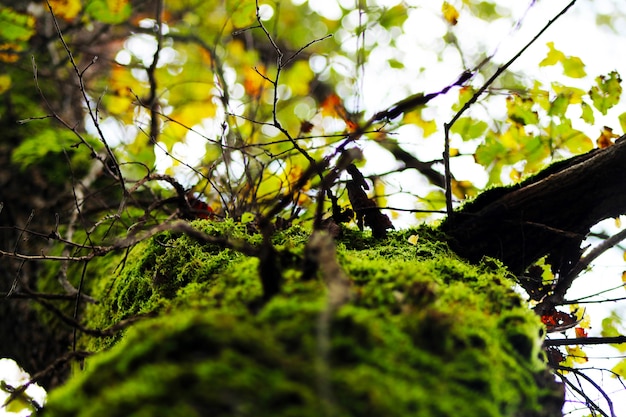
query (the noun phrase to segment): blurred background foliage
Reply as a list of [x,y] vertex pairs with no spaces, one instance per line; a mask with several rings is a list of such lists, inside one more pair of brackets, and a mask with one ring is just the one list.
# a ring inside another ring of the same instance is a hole
[[[18,169],[41,167],[51,179],[85,175],[89,155],[102,143],[111,147],[127,180],[165,193],[169,186],[144,179],[153,172],[169,175],[196,193],[216,214],[238,218],[244,213],[260,213],[285,192],[294,194],[290,220],[308,221],[317,179],[295,194],[293,187],[311,161],[326,157],[354,131],[376,113],[413,94],[435,92],[453,83],[464,70],[472,71],[472,77],[441,99],[433,100],[390,120],[378,121],[354,142],[366,152],[361,167],[376,184],[374,195],[423,219],[420,209],[440,210],[446,207],[441,184],[422,174],[429,170],[442,173],[443,126],[500,66],[504,56],[512,57],[518,50],[501,51],[488,39],[467,36],[468,28],[511,26],[501,39],[512,38],[538,6],[535,0],[517,8],[490,1],[429,2],[388,0],[366,1],[190,1],[172,2],[144,1],[66,0],[14,5],[1,10],[0,88],[4,126],[18,134],[6,151]],[[617,71],[598,75],[594,83],[582,89],[578,81],[587,75],[584,61],[547,41],[544,59],[528,64],[537,67],[561,67],[561,74],[551,84],[528,78],[522,71],[505,71],[451,128],[453,190],[457,203],[486,187],[517,182],[555,160],[608,144],[624,126],[626,117],[623,113],[594,140],[580,124],[597,127],[596,115],[606,115],[621,99],[621,80]],[[610,29],[623,15],[619,13],[597,14],[597,20]],[[486,177],[463,171],[468,164],[479,164]],[[347,195],[339,189],[340,204],[347,205]],[[58,41],[57,24],[67,45]],[[443,73],[433,79],[432,67]],[[73,54],[74,64],[69,60],[66,48]],[[396,218],[403,210],[390,212]]]

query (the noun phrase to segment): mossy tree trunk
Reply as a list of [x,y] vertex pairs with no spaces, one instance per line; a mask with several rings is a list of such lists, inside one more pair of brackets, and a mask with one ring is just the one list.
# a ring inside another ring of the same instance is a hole
[[[272,238],[282,285],[271,299],[264,296],[258,274],[258,258],[177,232],[161,234],[135,248],[121,271],[115,269],[120,257],[110,259],[111,268],[92,267],[87,290],[101,302],[86,309],[86,328],[103,329],[137,314],[159,315],[121,337],[110,339],[84,336],[78,347],[94,351],[112,350],[87,362],[88,373],[81,373],[50,399],[51,415],[77,415],[93,406],[102,407],[102,415],[128,415],[131,411],[170,414],[180,408],[192,415],[210,411],[216,415],[287,415],[296,409],[302,415],[339,411],[339,415],[449,415],[447,395],[454,396],[456,410],[465,403],[481,415],[506,416],[553,416],[563,400],[546,373],[547,366],[538,358],[541,346],[540,323],[512,290],[511,272],[518,274],[540,257],[548,254],[557,272],[565,275],[580,256],[580,243],[594,223],[626,212],[625,174],[621,162],[626,160],[626,141],[618,140],[614,146],[562,161],[518,185],[487,191],[440,226],[446,237],[424,229],[394,233],[389,240],[377,241],[351,232],[338,241],[337,261],[352,282],[352,300],[324,316],[326,297],[324,278],[306,273],[304,248],[310,233],[301,230],[281,231]],[[237,239],[254,247],[264,244],[261,236],[250,235],[243,224],[200,222],[193,225],[209,234]],[[327,340],[319,340],[320,317],[329,317]],[[171,393],[171,386],[200,384],[198,389]],[[127,391],[138,400],[125,396],[126,384],[149,387],[141,392]],[[502,260],[509,270],[484,261],[485,256]],[[268,387],[257,389],[268,372],[273,375]],[[407,242],[411,232],[420,235],[417,247]],[[220,395],[204,398],[202,390],[218,390]],[[85,402],[72,403],[72,399],[85,395]],[[471,404],[477,394],[485,401]],[[172,407],[165,406],[174,394]],[[110,403],[118,394],[120,403]],[[448,251],[446,241],[456,254]]]

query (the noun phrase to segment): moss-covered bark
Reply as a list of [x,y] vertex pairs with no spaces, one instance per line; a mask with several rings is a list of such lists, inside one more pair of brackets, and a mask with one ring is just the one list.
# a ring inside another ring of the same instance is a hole
[[[87,310],[87,325],[102,328],[138,313],[158,312],[157,316],[136,324],[119,337],[107,339],[82,337],[82,348],[100,351],[63,387],[51,393],[46,409],[47,416],[325,416],[546,416],[558,414],[562,397],[550,382],[541,353],[541,323],[514,292],[507,271],[493,260],[472,266],[453,255],[430,228],[398,232],[381,242],[350,230],[337,243],[337,258],[351,281],[352,299],[331,316],[327,341],[320,329],[320,318],[327,305],[327,291],[321,278],[303,279],[304,249],[309,233],[296,227],[273,236],[283,270],[282,291],[264,304],[257,270],[258,260],[218,246],[199,243],[183,235],[162,234],[135,247],[120,273],[94,278],[94,295],[102,301]],[[260,236],[249,236],[241,224],[204,222],[193,223],[209,234],[225,234],[259,244]],[[416,246],[407,241],[411,233],[420,235]]]

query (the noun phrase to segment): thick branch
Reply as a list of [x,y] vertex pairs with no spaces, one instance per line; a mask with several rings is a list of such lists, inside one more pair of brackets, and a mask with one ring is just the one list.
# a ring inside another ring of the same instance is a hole
[[609,337],[596,337],[560,339],[549,339],[545,340],[543,344],[545,347],[550,346],[563,346],[582,345],[613,344],[622,344],[626,343],[626,336],[620,335],[621,336]]
[[465,205],[442,225],[442,229],[447,233],[452,250],[471,261],[478,262],[484,255],[500,259],[515,273],[519,274],[538,259],[547,254],[554,270],[562,276],[568,273],[581,256],[580,244],[589,232],[590,228],[602,220],[626,213],[626,172],[623,168],[626,158],[626,141],[623,136],[612,146],[606,149],[596,149],[589,152],[552,165],[537,175],[515,186],[493,189],[485,192],[472,202]]

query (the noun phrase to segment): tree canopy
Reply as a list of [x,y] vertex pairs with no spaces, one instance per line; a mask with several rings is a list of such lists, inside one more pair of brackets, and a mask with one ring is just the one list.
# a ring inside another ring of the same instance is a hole
[[[622,82],[617,64],[595,75],[577,50],[564,50],[554,35],[577,31],[569,19],[591,9],[599,30],[617,31],[625,15],[617,3],[608,1],[596,10],[582,0],[564,1],[549,7],[535,0],[513,6],[494,1],[329,0],[213,1],[53,0],[26,2],[4,0],[0,15],[0,245],[2,269],[3,317],[16,317],[0,331],[14,342],[1,349],[0,355],[15,358],[47,387],[57,386],[67,379],[68,363],[88,355],[75,333],[89,333],[83,321],[88,306],[99,301],[85,287],[99,293],[89,279],[99,273],[120,274],[132,249],[165,233],[180,233],[257,259],[262,298],[254,309],[283,292],[284,258],[275,236],[291,227],[327,232],[336,237],[353,227],[384,240],[392,230],[427,222],[445,234],[439,235],[456,254],[478,265],[488,257],[504,264],[551,335],[543,345],[550,367],[566,382],[571,400],[586,403],[592,413],[613,414],[612,400],[585,369],[585,342],[611,344],[615,358],[624,352],[623,325],[618,309],[593,319],[602,326],[594,329],[584,303],[602,301],[595,294],[610,287],[590,287],[587,300],[567,297],[574,281],[588,278],[582,273],[598,255],[621,242],[624,232],[611,237],[594,228],[599,246],[585,253],[584,241],[598,222],[626,213],[621,166],[626,113],[621,106]],[[233,222],[258,235],[258,242],[213,235],[185,225],[193,221]],[[118,332],[146,317],[137,310],[106,327]],[[623,384],[626,363],[623,359],[601,371]],[[552,336],[567,329],[570,342]],[[25,346],[40,346],[37,354],[26,353]]]

